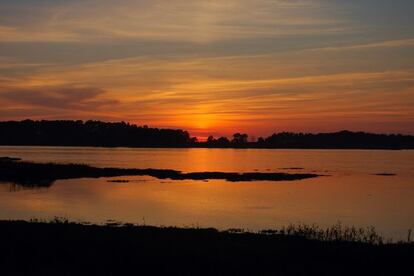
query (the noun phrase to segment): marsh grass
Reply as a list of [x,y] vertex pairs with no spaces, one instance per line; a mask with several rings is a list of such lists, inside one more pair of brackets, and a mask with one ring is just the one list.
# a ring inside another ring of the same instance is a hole
[[391,239],[386,240],[380,235],[376,231],[375,227],[371,226],[364,228],[352,226],[344,226],[339,222],[336,224],[327,228],[323,228],[315,224],[310,225],[306,224],[291,224],[278,230],[266,230],[259,232],[263,234],[278,234],[282,235],[303,237],[311,240],[326,241],[351,242],[368,243],[368,244],[381,245],[385,243],[383,242],[392,243]]
[[232,229],[221,231],[211,228],[189,227],[159,227],[122,223],[115,221],[107,221],[99,225],[82,222],[72,222],[64,217],[56,217],[50,220],[12,221],[0,221],[0,275],[128,275],[132,274],[153,275],[363,275],[411,275],[414,252],[414,244],[406,242],[390,244],[377,234],[373,227],[366,228],[344,227],[340,223],[325,229],[315,225],[291,225],[275,230],[266,230],[254,233],[239,229]]
[[142,224],[125,223],[113,220],[108,220],[102,224],[97,225],[92,223],[83,221],[79,222],[70,221],[67,217],[55,217],[51,219],[30,219],[29,223],[56,224],[61,224],[87,226],[90,225],[105,228],[134,228],[138,229],[142,228],[163,229],[174,229],[191,230],[195,231],[208,229],[218,233],[231,234],[229,235],[245,234],[261,236],[272,236],[301,238],[323,242],[350,242],[367,244],[372,245],[397,244],[414,244],[411,240],[412,229],[408,229],[408,235],[407,240],[394,241],[393,239],[384,237],[377,232],[375,227],[371,226],[366,227],[346,226],[339,222],[329,227],[324,228],[316,224],[307,224],[303,223],[297,224],[291,224],[275,229],[268,229],[255,232],[240,228],[232,228],[222,231],[212,228],[191,227],[161,226],[152,226],[146,225],[144,219]]
[[[373,226],[365,227],[345,226],[338,222],[337,224],[324,228],[316,224],[289,224],[288,226],[284,226],[279,229],[268,229],[259,231],[258,234],[273,236],[300,237],[306,239],[327,242],[349,242],[362,243],[374,245],[390,244],[395,242],[390,238],[387,239],[380,235]],[[244,229],[232,228],[225,231],[232,234],[245,234],[250,232]],[[397,243],[403,243],[406,241],[400,241]],[[410,242],[410,238],[408,238],[408,243]]]

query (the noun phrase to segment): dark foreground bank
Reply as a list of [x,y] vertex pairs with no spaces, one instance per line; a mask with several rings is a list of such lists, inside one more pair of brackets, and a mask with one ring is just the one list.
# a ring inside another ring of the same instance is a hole
[[318,177],[320,175],[307,173],[262,173],[258,172],[244,173],[214,172],[197,172],[185,173],[180,171],[164,169],[136,169],[114,168],[101,168],[80,164],[35,163],[22,161],[18,158],[4,157],[0,157],[0,182],[9,182],[25,186],[32,186],[47,187],[53,184],[54,181],[62,179],[91,178],[126,176],[150,176],[160,179],[183,180],[224,180],[233,182],[252,181],[292,181]]
[[[222,232],[212,229],[194,229],[162,228],[139,226],[100,226],[58,222],[52,223],[0,221],[0,275],[7,275],[122,275],[126,274],[159,275],[398,275],[413,275],[414,244],[381,244],[381,239],[375,233],[368,231],[363,234],[352,233],[352,229],[342,230],[336,226],[324,233],[301,227],[288,229],[283,233],[279,231],[269,231],[259,234],[232,232]],[[315,235],[318,240],[310,239],[309,235]],[[348,240],[364,240],[357,242]]]

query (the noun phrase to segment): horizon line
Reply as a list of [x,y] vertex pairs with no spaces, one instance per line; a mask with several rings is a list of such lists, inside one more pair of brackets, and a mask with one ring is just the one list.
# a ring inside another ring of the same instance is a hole
[[[91,122],[96,122],[118,124],[116,123],[122,124],[122,123],[143,128],[179,130],[187,132],[191,138],[198,138],[196,139],[203,142],[207,141],[208,137],[218,138],[222,137],[231,138],[235,134],[247,134],[249,138],[255,138],[256,139],[269,137],[275,134],[287,133],[296,134],[310,134],[314,135],[323,134],[331,134],[344,132],[355,133],[360,133],[380,135],[412,136],[414,136],[414,134],[410,134],[390,132],[385,131],[381,132],[361,130],[339,129],[331,131],[288,131],[286,130],[274,131],[269,134],[265,135],[250,135],[249,133],[242,131],[237,131],[230,135],[216,135],[210,134],[205,136],[197,135],[192,135],[190,131],[184,128],[179,127],[159,126],[153,126],[145,124],[140,124],[122,120],[117,121],[113,121],[109,120],[107,121],[96,119],[34,119],[30,119],[26,118],[21,120],[0,120],[0,123],[18,122],[18,123],[27,121],[36,122],[80,122],[84,123]],[[214,133],[216,131],[210,131]],[[201,141],[200,138],[204,138]]]

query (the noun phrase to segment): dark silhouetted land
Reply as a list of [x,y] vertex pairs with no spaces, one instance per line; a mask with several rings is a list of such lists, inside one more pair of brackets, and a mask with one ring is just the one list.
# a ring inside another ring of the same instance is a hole
[[186,147],[191,145],[194,141],[187,131],[167,129],[149,128],[145,126],[141,127],[122,122],[120,123],[109,123],[97,121],[38,121],[27,120],[18,122],[0,122],[0,145],[32,145],[43,146],[47,145],[54,146],[91,146],[114,147]]
[[59,220],[50,223],[14,221],[0,221],[0,275],[198,275],[413,275],[414,243],[384,244],[382,238],[371,229],[365,230],[335,226],[325,230],[307,226],[293,226],[274,231],[263,231],[257,234],[234,230],[221,232],[214,229],[159,228],[155,227],[127,225],[122,226],[112,223],[104,226],[77,224]]
[[396,176],[396,174],[392,173],[378,173],[374,175],[381,176]]
[[114,123],[95,121],[38,121],[26,120],[24,121],[16,121],[0,122],[0,145],[33,146],[82,146],[105,147],[197,147],[220,148],[281,148],[320,149],[414,149],[414,136],[402,135],[370,134],[372,133],[343,131],[334,133],[322,133],[318,134],[285,132],[274,134],[265,138],[260,137],[255,141],[250,141],[248,134],[237,133],[230,139],[226,137],[215,138],[210,136],[206,142],[199,142],[186,131],[181,130],[150,128],[146,126],[138,126],[124,122]]
[[318,174],[302,173],[293,174],[287,173],[262,173],[258,172],[246,173],[210,172],[198,172],[184,173],[180,171],[163,169],[135,169],[113,168],[99,168],[81,164],[69,164],[41,163],[27,162],[16,160],[16,158],[4,157],[0,159],[0,181],[6,182],[10,182],[25,186],[49,186],[55,181],[61,179],[91,178],[125,176],[151,176],[160,179],[183,180],[224,180],[232,182],[259,181],[288,181],[299,180],[318,177]]

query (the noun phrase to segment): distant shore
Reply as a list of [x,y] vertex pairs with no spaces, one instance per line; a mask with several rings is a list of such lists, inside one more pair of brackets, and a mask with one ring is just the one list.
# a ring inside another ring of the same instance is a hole
[[267,137],[250,137],[245,133],[235,133],[230,137],[216,137],[210,136],[204,141],[199,141],[196,137],[192,137],[189,132],[181,129],[169,129],[153,128],[146,126],[139,126],[123,122],[82,121],[78,120],[41,121],[26,120],[22,121],[0,121],[0,145],[15,146],[68,146],[91,147],[119,147],[142,148],[214,148],[255,149],[378,149],[391,150],[414,149],[414,136],[397,134],[374,134],[360,131],[356,132],[345,130],[328,133],[303,133],[283,132],[275,133]]
[[184,228],[163,228],[146,226],[122,225],[111,223],[102,226],[73,223],[62,220],[49,222],[0,221],[0,275],[118,275],[127,274],[200,275],[389,275],[409,274],[413,271],[414,243],[399,243],[387,244],[372,230],[364,230],[334,226],[325,230],[310,226],[292,226],[279,230],[250,233],[235,229],[221,232],[214,229]]
[[414,148],[382,147],[351,147],[347,148],[333,147],[259,147],[255,146],[233,147],[225,147],[207,146],[202,141],[199,145],[183,146],[121,146],[88,145],[60,145],[52,144],[48,145],[28,144],[15,145],[11,144],[0,144],[0,147],[40,147],[50,147],[73,148],[91,148],[114,149],[120,148],[139,149],[209,149],[250,150],[315,150],[325,150],[329,151],[334,150],[340,150],[349,151],[356,150],[367,151],[372,150],[395,151],[414,150]]

